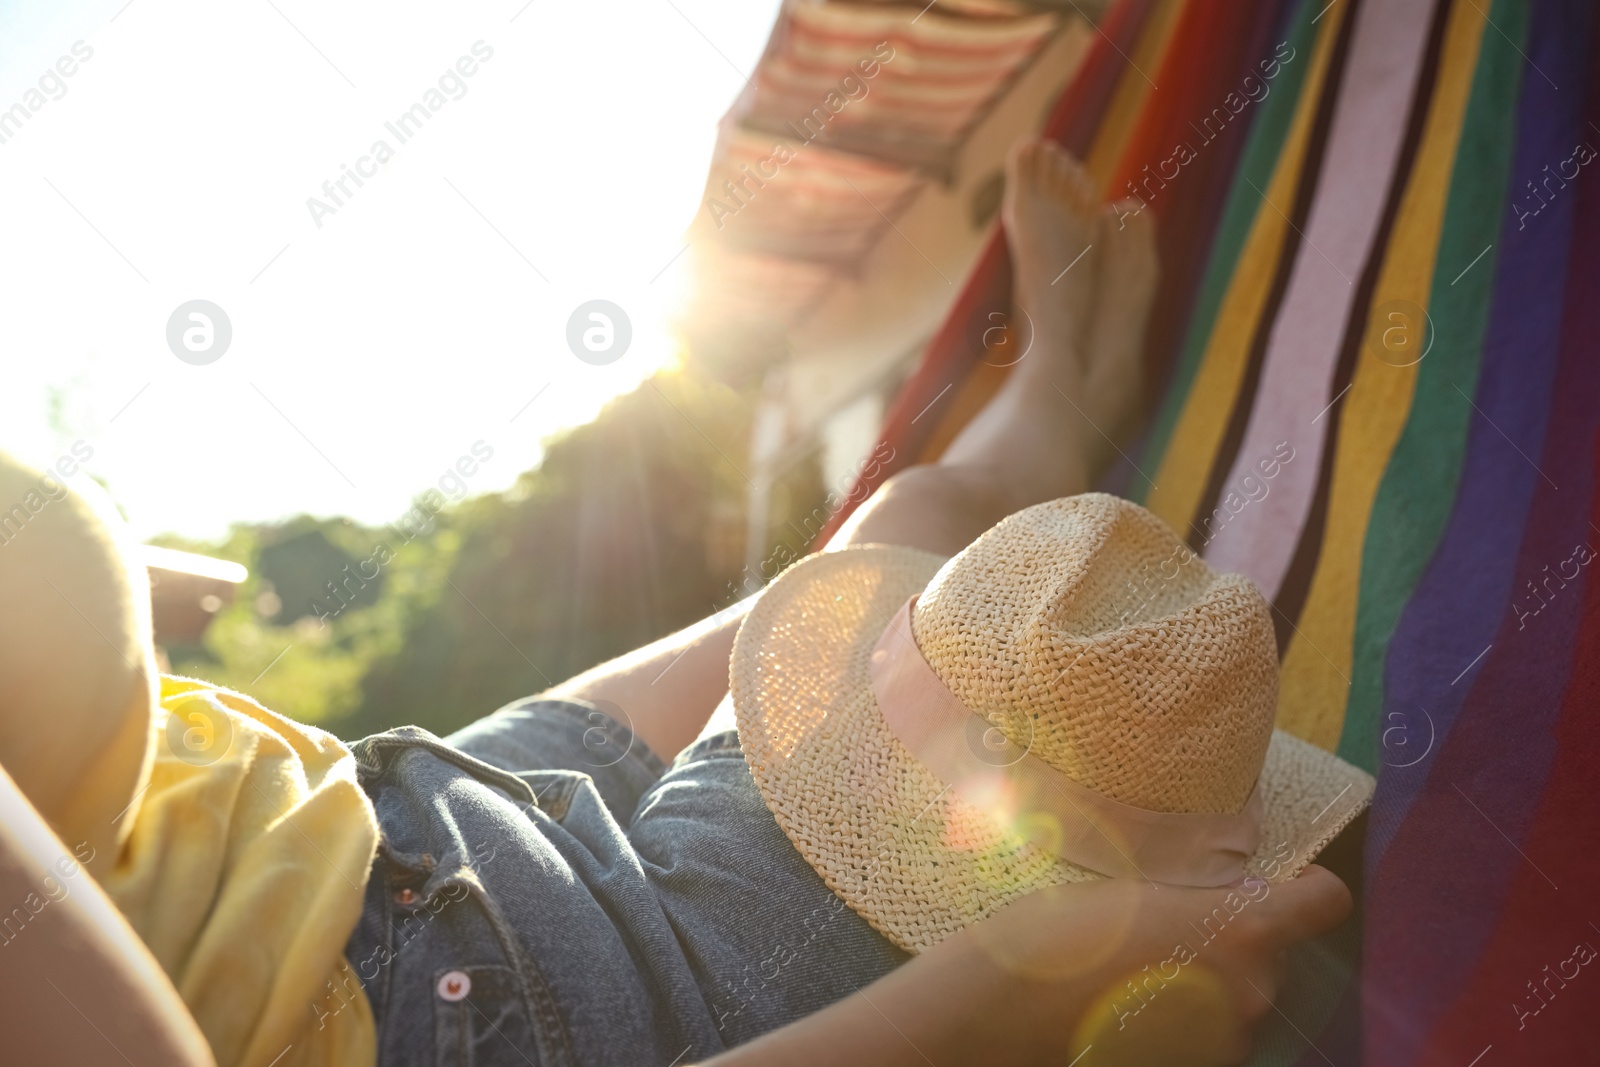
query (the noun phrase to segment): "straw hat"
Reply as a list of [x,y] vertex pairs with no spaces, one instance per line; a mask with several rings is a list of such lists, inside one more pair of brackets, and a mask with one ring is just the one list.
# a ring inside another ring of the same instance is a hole
[[737,633],[729,683],[743,750],[760,793],[797,849],[851,908],[903,949],[919,952],[1032,889],[1119,875],[1187,885],[1223,886],[1250,874],[1281,882],[1301,870],[1370,800],[1375,780],[1337,757],[1273,728],[1279,672],[1269,606],[1247,578],[1211,571],[1157,516],[1127,501],[1097,492],[1040,504],[1010,516],[950,560],[907,547],[872,545],[816,554],[792,566],[763,593]]

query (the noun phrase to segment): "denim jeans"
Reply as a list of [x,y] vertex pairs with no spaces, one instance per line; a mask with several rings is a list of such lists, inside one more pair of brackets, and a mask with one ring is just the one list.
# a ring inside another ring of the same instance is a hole
[[413,726],[375,735],[355,744],[361,783],[375,805],[382,834],[360,920],[346,951],[376,1014],[379,1065],[689,1065],[822,1008],[887,973],[908,958],[841,902],[791,845],[756,790],[732,731],[698,742],[667,768],[628,729],[591,704],[533,700],[501,710],[444,740]]

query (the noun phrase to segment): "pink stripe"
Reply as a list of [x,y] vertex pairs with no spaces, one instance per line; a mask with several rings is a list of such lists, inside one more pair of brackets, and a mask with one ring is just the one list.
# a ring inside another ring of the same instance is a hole
[[922,765],[972,805],[991,810],[998,802],[1008,810],[1050,817],[1021,819],[1016,829],[1067,861],[1108,876],[1133,876],[1176,885],[1215,887],[1237,882],[1259,842],[1263,805],[1258,784],[1240,812],[1233,814],[1155,812],[1126,805],[1090,790],[1016,745],[961,703],[922,656],[910,631],[914,596],[902,606],[878,640],[871,657],[872,687],[886,724]]
[[1359,278],[1373,247],[1399,151],[1427,37],[1433,0],[1389,0],[1362,6],[1323,161],[1324,169],[1283,301],[1269,338],[1262,375],[1245,436],[1223,487],[1224,497],[1283,441],[1295,448],[1293,462],[1283,465],[1267,496],[1233,516],[1206,553],[1207,561],[1220,570],[1244,573],[1273,601],[1291,562],[1317,485],[1328,414],[1317,418],[1331,398],[1331,383]]

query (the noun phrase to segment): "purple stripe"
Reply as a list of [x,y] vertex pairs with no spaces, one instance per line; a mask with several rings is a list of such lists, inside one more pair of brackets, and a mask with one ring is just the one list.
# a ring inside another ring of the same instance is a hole
[[[1422,1053],[1432,1026],[1460,996],[1493,929],[1510,882],[1524,861],[1500,834],[1519,840],[1532,819],[1556,748],[1551,733],[1569,676],[1583,589],[1572,583],[1522,630],[1507,601],[1570,555],[1576,542],[1595,537],[1587,523],[1600,412],[1600,365],[1593,357],[1593,334],[1578,322],[1593,294],[1567,288],[1567,254],[1594,257],[1600,162],[1581,173],[1584,240],[1572,234],[1580,189],[1571,183],[1522,228],[1509,204],[1498,242],[1499,264],[1480,380],[1458,499],[1441,545],[1404,613],[1387,655],[1385,727],[1410,727],[1410,755],[1391,733],[1369,831],[1364,1003],[1368,1064],[1410,1064]],[[1588,4],[1550,0],[1534,6],[1518,118],[1512,193],[1569,157],[1586,130],[1579,109],[1589,65],[1593,16]],[[1430,755],[1410,768],[1393,766],[1417,759],[1429,731],[1419,707],[1427,709],[1436,735]],[[1492,641],[1493,648],[1460,676]]]
[[[1403,614],[1388,648],[1383,725],[1387,729],[1378,806],[1373,809],[1367,844],[1367,863],[1378,863],[1426,776],[1427,761],[1421,760],[1431,729],[1436,745],[1445,739],[1485,659],[1477,659],[1492,642],[1510,596],[1518,548],[1539,474],[1525,457],[1538,455],[1544,440],[1557,357],[1575,191],[1570,188],[1521,228],[1513,210],[1504,221],[1497,243],[1498,264],[1475,404],[1483,413],[1473,412],[1456,504],[1441,542]],[[1511,189],[1514,204],[1528,198],[1526,183],[1569,155],[1582,136],[1581,94],[1573,89],[1560,94],[1532,72],[1522,87]],[[1536,7],[1529,32],[1536,60],[1558,84],[1581,85],[1588,27],[1564,22],[1561,39],[1551,41],[1554,3]]]

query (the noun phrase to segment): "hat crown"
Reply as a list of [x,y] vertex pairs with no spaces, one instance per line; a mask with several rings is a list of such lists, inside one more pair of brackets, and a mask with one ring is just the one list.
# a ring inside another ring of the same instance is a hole
[[1140,506],[1107,494],[1091,493],[1040,504],[1008,517],[943,566],[918,599],[912,617],[912,632],[925,660],[960,701],[999,730],[1015,749],[1027,751],[1086,787],[1122,803],[1161,812],[1236,812],[1245,804],[1263,765],[1275,715],[1278,671],[1275,639],[1267,602],[1246,578],[1214,572],[1160,519]]

